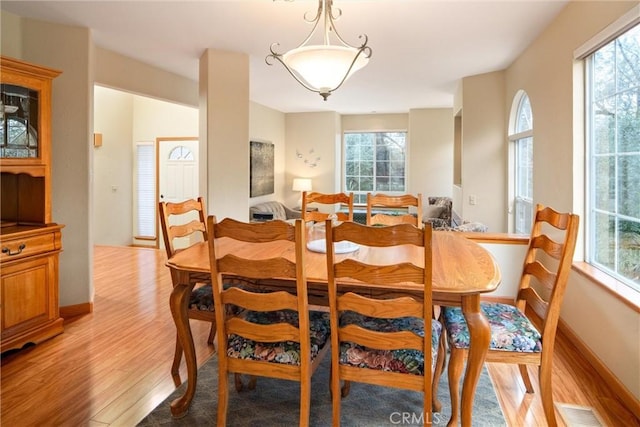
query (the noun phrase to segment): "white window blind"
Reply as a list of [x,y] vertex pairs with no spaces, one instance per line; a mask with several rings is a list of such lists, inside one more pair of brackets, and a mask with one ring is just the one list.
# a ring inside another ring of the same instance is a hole
[[143,145],[137,145],[136,150],[137,172],[136,180],[137,204],[137,235],[143,237],[155,237],[156,224],[155,221],[156,212],[155,205],[156,198],[155,191],[155,160],[154,145],[148,144]]

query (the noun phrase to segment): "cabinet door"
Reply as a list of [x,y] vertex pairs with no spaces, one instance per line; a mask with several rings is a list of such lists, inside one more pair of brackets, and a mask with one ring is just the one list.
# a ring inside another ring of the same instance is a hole
[[54,285],[57,274],[57,254],[54,255],[27,260],[6,266],[3,265],[1,279],[0,305],[1,305],[2,338],[34,328],[57,318],[57,293]]

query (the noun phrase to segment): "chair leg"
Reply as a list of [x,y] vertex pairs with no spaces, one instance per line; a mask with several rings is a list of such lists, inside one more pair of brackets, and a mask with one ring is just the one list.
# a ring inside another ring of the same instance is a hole
[[229,393],[228,386],[228,373],[226,370],[223,372],[219,372],[218,377],[218,406],[217,421],[217,425],[222,426],[226,425],[227,412],[228,404]]
[[526,364],[522,364],[518,365],[520,373],[527,393],[534,393],[534,390],[528,373],[527,366]]
[[438,351],[437,355],[436,364],[432,380],[432,412],[440,412],[442,407],[442,403],[438,400],[437,396],[439,385],[439,381],[444,367],[446,356],[446,346],[445,333],[443,332],[440,337],[438,345]]
[[[342,391],[341,392],[339,373],[337,363],[334,362],[333,358],[334,354],[332,357],[330,375],[330,387],[332,403],[332,426],[340,426],[341,415],[340,413],[341,409],[341,405]],[[346,381],[345,386],[350,383]]]
[[549,427],[556,427],[557,425],[553,400],[552,385],[552,367],[551,363],[547,364],[542,363],[539,370],[540,394],[547,423]]
[[310,410],[311,388],[311,378],[302,378],[300,382],[300,404],[299,427],[305,427],[309,426],[310,416]]
[[183,351],[180,341],[177,334],[176,335],[176,339],[174,355],[173,361],[171,369],[171,374],[174,378],[175,380],[175,377],[179,376],[179,369],[182,357]]
[[340,394],[342,398],[346,397],[349,395],[351,382],[345,380],[343,385],[341,389],[341,393]]
[[255,376],[250,376],[250,378],[248,384],[248,389],[250,390],[254,390],[256,386],[257,381],[257,377]]
[[451,417],[448,424],[449,426],[454,425],[455,427],[458,423],[460,412],[460,389],[459,391],[460,380],[463,368],[465,355],[466,350],[461,349],[457,349],[450,345],[450,354],[448,372],[448,378],[450,391],[451,409]]
[[209,334],[207,341],[208,344],[213,345],[216,333],[216,323],[217,322],[213,321],[211,322],[211,326]]
[[243,383],[241,378],[241,374],[237,373],[235,373],[234,376],[234,385],[237,392],[241,392],[243,389],[244,388]]

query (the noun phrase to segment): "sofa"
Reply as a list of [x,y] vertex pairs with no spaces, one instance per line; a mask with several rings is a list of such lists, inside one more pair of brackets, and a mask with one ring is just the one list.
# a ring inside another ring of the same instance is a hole
[[266,202],[263,202],[250,207],[249,216],[250,221],[280,220],[286,221],[301,218],[301,212],[289,208],[280,202],[276,201],[270,201]]
[[452,208],[452,199],[448,197],[428,197],[428,204],[423,207],[423,223],[431,223],[433,229],[448,230],[463,232],[488,232],[488,227],[484,224],[477,222],[463,221]]
[[449,229],[454,227],[453,220],[452,200],[450,197],[432,196],[427,198],[427,204],[423,204],[423,216],[422,220],[425,224],[430,223],[433,229]]

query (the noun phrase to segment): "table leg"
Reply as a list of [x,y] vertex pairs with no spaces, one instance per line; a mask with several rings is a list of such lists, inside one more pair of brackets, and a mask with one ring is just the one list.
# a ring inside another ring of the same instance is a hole
[[473,403],[478,380],[481,373],[486,355],[489,347],[491,335],[490,326],[486,318],[481,311],[480,306],[480,295],[472,295],[464,296],[462,302],[462,310],[469,329],[470,339],[465,376],[463,383],[461,409],[461,420],[462,426],[471,426],[472,422],[472,417]]
[[172,416],[178,418],[186,415],[196,390],[197,376],[197,365],[194,344],[188,317],[188,305],[191,292],[191,285],[177,284],[173,289],[170,298],[170,307],[178,335],[184,354],[187,367],[187,387],[184,395],[171,402],[171,410]]

